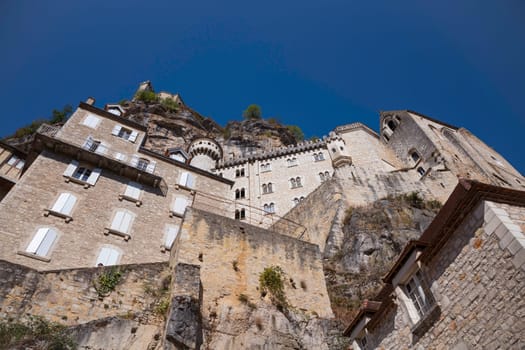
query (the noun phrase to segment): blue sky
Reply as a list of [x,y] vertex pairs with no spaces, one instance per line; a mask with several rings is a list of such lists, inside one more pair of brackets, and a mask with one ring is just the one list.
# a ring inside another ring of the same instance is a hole
[[300,125],[307,136],[322,136],[338,125],[360,121],[377,130],[380,110],[411,109],[455,125],[465,127],[506,157],[520,172],[525,173],[522,138],[525,122],[522,104],[525,100],[525,2],[518,0],[496,1],[475,0],[457,1],[272,1],[150,1],[47,1],[8,0],[0,2],[0,102],[2,106],[2,125],[0,136],[6,136],[33,119],[49,116],[52,109],[69,104],[75,106],[88,96],[96,97],[98,106],[131,97],[140,81],[151,80],[156,90],[180,92],[186,103],[204,115],[212,117],[223,125],[229,120],[240,119],[243,110],[251,103],[260,104],[264,117],[279,117],[283,123]]

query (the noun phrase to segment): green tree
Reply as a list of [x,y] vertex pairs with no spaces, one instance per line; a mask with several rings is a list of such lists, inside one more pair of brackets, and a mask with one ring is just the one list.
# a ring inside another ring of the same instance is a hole
[[304,134],[300,127],[295,125],[289,125],[285,127],[294,135],[295,140],[299,142],[304,140]]
[[247,108],[243,113],[243,117],[248,120],[257,120],[262,118],[262,114],[261,107],[255,104],[250,104]]
[[72,112],[72,110],[73,110],[71,105],[68,104],[64,106],[62,110],[53,109],[51,118],[49,120],[51,124],[59,123],[62,122],[66,121],[69,116]]

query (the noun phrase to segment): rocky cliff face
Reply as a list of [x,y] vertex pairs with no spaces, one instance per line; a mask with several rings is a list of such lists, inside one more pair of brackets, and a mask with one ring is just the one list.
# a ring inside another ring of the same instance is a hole
[[361,207],[350,207],[346,210],[342,225],[342,241],[335,253],[327,255],[324,264],[326,281],[333,309],[338,319],[347,324],[357,312],[361,303],[365,299],[374,297],[381,286],[381,277],[385,275],[395,259],[409,240],[418,238],[433,219],[440,207],[440,203],[434,200],[425,200],[414,192],[409,194],[386,198]]

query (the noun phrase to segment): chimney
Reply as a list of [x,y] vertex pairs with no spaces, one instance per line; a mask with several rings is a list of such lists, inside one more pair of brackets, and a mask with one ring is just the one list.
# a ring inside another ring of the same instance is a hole
[[95,101],[96,100],[92,97],[89,97],[87,98],[85,103],[89,105],[94,105]]

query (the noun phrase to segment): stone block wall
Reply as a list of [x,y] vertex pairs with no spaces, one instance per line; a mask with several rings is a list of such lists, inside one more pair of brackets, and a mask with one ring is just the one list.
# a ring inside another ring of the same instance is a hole
[[[492,219],[506,206],[487,204],[478,207],[459,227],[435,257],[422,269],[438,306],[436,313],[429,318],[424,330],[417,335],[411,324],[403,302],[398,302],[382,317],[378,327],[371,330],[369,338],[372,347],[391,349],[395,348],[440,349],[522,349],[525,345],[525,262],[522,256],[525,246],[520,250],[514,250],[506,240],[504,232],[516,232],[517,227],[522,227],[525,219],[525,208],[508,207],[510,215],[505,215]],[[508,218],[517,221],[509,222]]]
[[100,267],[39,272],[33,269],[1,260],[0,265],[0,318],[4,319],[11,318],[17,319],[28,314],[41,316],[49,320],[68,325],[74,325],[109,317],[117,316],[125,318],[139,318],[142,322],[159,324],[162,318],[153,311],[156,300],[156,292],[162,289],[162,279],[170,274],[167,263],[157,263],[137,265],[127,265],[116,267],[123,274],[114,291],[101,299],[94,286],[100,274],[110,271],[114,267]]
[[[280,266],[285,274],[285,286],[286,296],[293,307],[324,317],[333,317],[324,281],[321,254],[317,245],[301,241],[237,221],[199,210],[188,209],[177,242],[178,262],[200,266],[200,275],[203,291],[202,311],[204,319],[211,320],[227,316],[229,309],[239,310],[244,308],[247,301],[256,304],[264,302],[258,289],[260,273],[267,267]],[[241,293],[247,300],[242,300]]]

